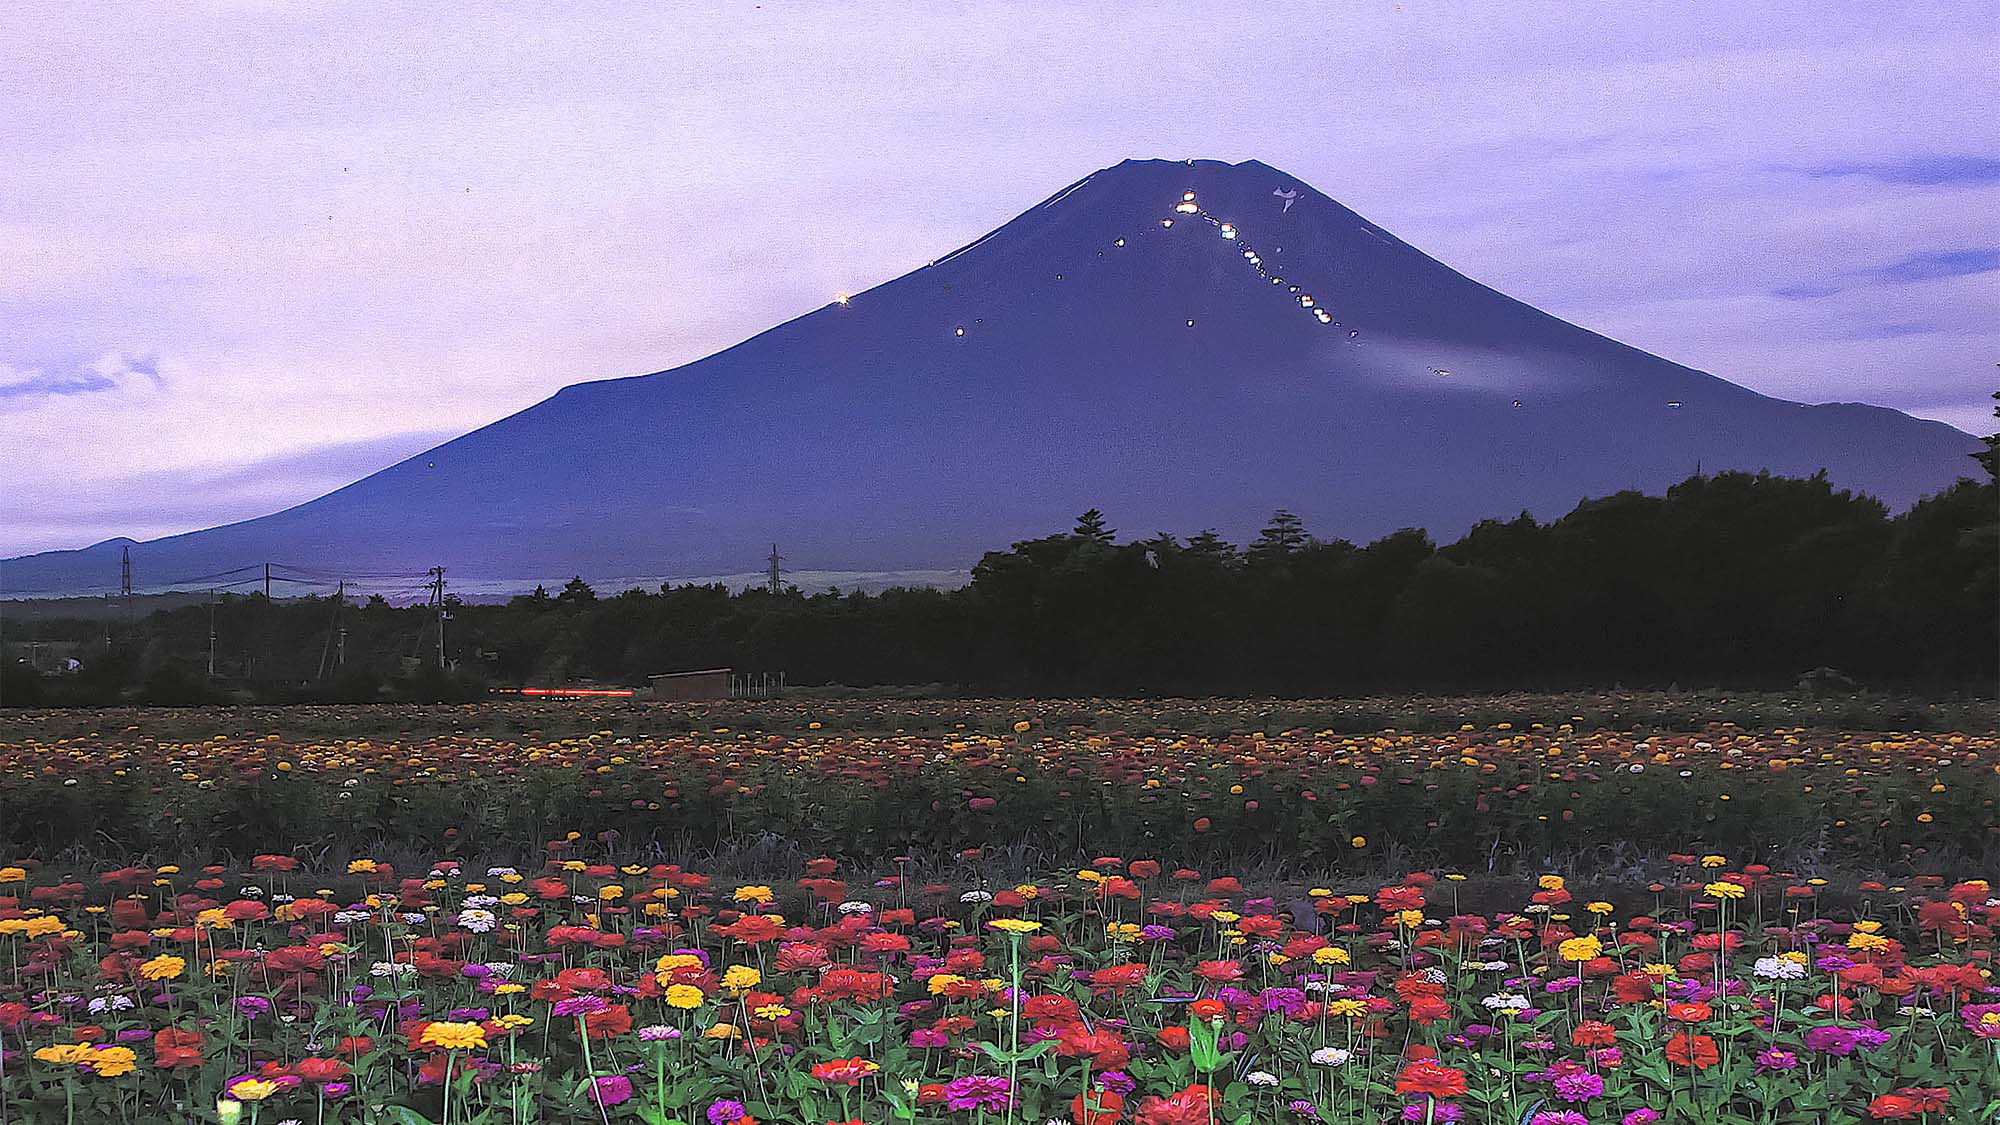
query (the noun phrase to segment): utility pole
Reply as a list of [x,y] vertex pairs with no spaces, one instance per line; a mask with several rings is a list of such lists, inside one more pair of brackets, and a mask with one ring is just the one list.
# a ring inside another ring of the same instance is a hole
[[271,574],[270,572],[271,564],[267,562],[263,565],[264,573],[263,580],[264,594],[268,602],[271,597]]
[[327,673],[328,662],[332,649],[335,631],[339,630],[344,638],[344,628],[340,628],[340,612],[344,605],[344,579],[337,584],[335,604],[327,638],[323,646],[323,651],[316,679],[323,679]]
[[208,640],[207,663],[207,676],[211,681],[215,675],[215,650],[216,632],[215,621],[216,591],[211,588],[208,606]]
[[446,669],[444,623],[449,617],[445,607],[445,567],[433,567],[429,572],[432,576],[432,602],[436,609],[438,632],[438,666],[441,671]]
[[782,559],[778,552],[776,544],[773,542],[768,560],[768,592],[774,596],[781,594],[782,590],[780,563]]
[[132,619],[132,600],[133,592],[132,583],[131,560],[128,546],[121,549],[121,594],[123,599],[126,624],[130,626]]

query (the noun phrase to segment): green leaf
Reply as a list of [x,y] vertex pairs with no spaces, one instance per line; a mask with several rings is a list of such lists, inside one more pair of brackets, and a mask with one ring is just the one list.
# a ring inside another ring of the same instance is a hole
[[413,1108],[397,1105],[380,1106],[381,1112],[396,1125],[437,1125]]

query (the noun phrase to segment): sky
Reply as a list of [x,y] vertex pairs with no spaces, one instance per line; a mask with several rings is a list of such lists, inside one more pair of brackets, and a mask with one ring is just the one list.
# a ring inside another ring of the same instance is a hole
[[1512,4],[1459,0],[1262,4],[465,4],[178,0],[100,5],[13,0],[0,15],[0,557],[129,535],[139,540],[246,518],[303,501],[586,380],[666,370],[913,268],[975,238],[1087,173],[1129,157],[1259,159],[1300,178],[1472,278],[1577,324],[1762,392],[1803,401],[1868,401],[1987,434],[2000,347],[2000,0],[1916,6],[1851,3]]

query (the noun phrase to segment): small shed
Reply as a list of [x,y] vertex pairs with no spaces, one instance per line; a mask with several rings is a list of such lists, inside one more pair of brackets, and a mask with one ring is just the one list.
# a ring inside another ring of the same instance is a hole
[[652,675],[648,677],[653,697],[656,701],[678,701],[727,699],[731,697],[731,668],[717,668]]

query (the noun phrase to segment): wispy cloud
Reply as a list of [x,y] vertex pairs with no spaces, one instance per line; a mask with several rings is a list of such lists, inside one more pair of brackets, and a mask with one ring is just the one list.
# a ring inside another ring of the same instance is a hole
[[1864,272],[1862,276],[1882,285],[1895,285],[1972,275],[2000,270],[2000,247],[1973,247],[1967,248],[1919,252]]
[[137,379],[148,380],[155,388],[165,386],[154,356],[132,357],[114,351],[86,365],[77,365],[64,369],[22,368],[0,363],[0,400],[34,399],[50,397],[84,395],[115,390]]
[[1904,158],[1872,161],[1848,161],[1829,163],[1809,169],[1808,174],[1815,178],[1854,176],[1866,177],[1886,184],[1928,187],[2000,183],[2000,158],[1972,155],[1921,154]]

